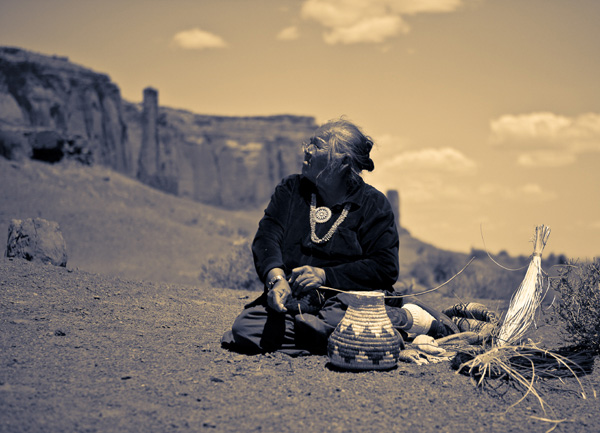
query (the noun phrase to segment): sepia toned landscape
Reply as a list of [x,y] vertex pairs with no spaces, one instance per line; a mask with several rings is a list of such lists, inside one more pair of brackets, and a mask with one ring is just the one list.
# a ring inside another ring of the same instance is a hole
[[[600,202],[596,199],[600,182],[599,33],[600,2],[489,0],[301,0],[141,1],[7,0],[0,10],[0,432],[381,432],[588,433],[600,431]],[[274,187],[286,176],[301,171],[304,144],[322,122],[341,117],[357,123],[375,143],[370,154],[376,169],[362,177],[387,196],[395,214],[400,243],[400,275],[393,288],[402,296],[423,301],[437,311],[478,303],[505,323],[517,304],[536,307],[521,321],[524,337],[463,332],[460,339],[439,339],[424,345],[410,339],[391,369],[354,371],[333,364],[325,354],[293,357],[277,352],[249,356],[224,349],[219,342],[243,308],[262,292],[249,248]],[[514,300],[524,286],[536,292]]]
[[[1,302],[0,430],[8,432],[75,431],[372,431],[413,429],[425,432],[483,431],[544,432],[557,424],[560,432],[597,431],[599,405],[594,393],[599,387],[598,359],[591,358],[593,371],[580,377],[586,399],[576,378],[544,379],[535,384],[547,405],[543,410],[537,398],[522,391],[499,380],[480,390],[468,375],[458,374],[449,361],[422,365],[401,362],[391,371],[344,372],[331,368],[326,356],[292,357],[276,353],[249,357],[222,349],[218,340],[244,306],[258,295],[256,291],[209,285],[198,278],[209,254],[229,256],[227,250],[241,234],[251,233],[259,215],[227,211],[160,192],[103,167],[87,167],[74,163],[51,164],[35,161],[17,163],[0,159],[2,190],[2,231],[6,232],[9,218],[41,217],[59,221],[70,256],[66,268],[3,257],[0,268]],[[508,299],[490,296],[487,300],[460,292],[461,275],[454,289],[443,288],[422,298],[441,310],[458,302],[478,300],[499,313],[505,313]],[[545,308],[532,339],[552,351],[569,345],[551,309]],[[408,264],[427,245],[404,233],[401,243],[401,255]]]

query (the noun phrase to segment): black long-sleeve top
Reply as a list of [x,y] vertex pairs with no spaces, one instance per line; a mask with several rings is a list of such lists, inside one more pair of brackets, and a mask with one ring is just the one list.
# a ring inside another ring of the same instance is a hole
[[329,241],[319,244],[311,242],[310,225],[310,210],[311,194],[317,194],[317,207],[322,206],[315,184],[298,174],[286,177],[276,188],[261,220],[252,247],[256,270],[261,281],[265,282],[268,272],[275,267],[282,268],[288,276],[294,268],[307,265],[325,269],[327,286],[343,290],[391,290],[398,277],[399,269],[398,251],[399,243],[394,213],[385,195],[361,180],[351,191],[344,201],[331,207],[333,215],[326,223],[316,224],[316,235],[321,239],[339,217],[346,202],[351,204],[348,215]]

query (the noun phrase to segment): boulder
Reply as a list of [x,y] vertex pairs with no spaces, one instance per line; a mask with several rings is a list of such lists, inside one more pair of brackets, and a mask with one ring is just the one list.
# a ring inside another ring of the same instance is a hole
[[31,155],[31,148],[29,136],[29,132],[21,128],[16,128],[12,127],[8,128],[0,128],[0,156],[10,160],[21,161],[30,157]]
[[22,258],[30,261],[66,267],[67,259],[66,244],[64,240],[58,223],[39,218],[29,219],[24,220],[14,219],[12,220],[8,230],[8,237],[6,253],[6,257],[13,257]]

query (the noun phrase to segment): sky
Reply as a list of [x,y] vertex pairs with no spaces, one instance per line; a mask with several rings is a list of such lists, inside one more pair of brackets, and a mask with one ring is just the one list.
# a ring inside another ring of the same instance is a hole
[[399,190],[401,203],[401,224],[417,238],[445,249],[464,252],[486,248],[490,253],[531,254],[534,226],[545,223],[552,231],[545,252],[583,259],[600,256],[600,1],[594,0],[89,0],[1,0],[0,5],[0,45],[69,57],[72,62],[109,75],[129,102],[140,102],[144,87],[151,86],[159,90],[159,104],[203,114],[250,116],[285,114],[314,116],[319,123],[343,116],[359,125],[376,143],[372,153],[376,171],[365,175],[365,180],[382,191]]

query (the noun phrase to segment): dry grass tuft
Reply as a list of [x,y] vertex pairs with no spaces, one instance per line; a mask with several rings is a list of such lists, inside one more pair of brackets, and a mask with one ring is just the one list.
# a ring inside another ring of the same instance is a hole
[[[591,387],[588,395],[581,378],[592,371],[594,360],[593,356],[588,352],[575,352],[570,348],[554,351],[544,349],[530,342],[517,345],[494,346],[488,349],[469,347],[460,350],[454,361],[453,367],[457,369],[457,373],[467,374],[472,377],[477,387],[482,388],[489,387],[496,391],[502,383],[513,386],[523,394],[519,399],[508,407],[507,411],[520,404],[529,396],[533,396],[540,406],[546,418],[534,417],[536,419],[554,424],[547,432],[551,431],[564,421],[553,416],[553,410],[543,397],[539,383],[548,379],[557,379],[564,385],[567,378],[574,378],[577,385],[577,393],[584,399],[590,397],[597,398],[596,390]],[[487,379],[496,379],[503,382],[499,384],[493,384]]]
[[600,258],[593,261],[579,263],[574,262],[558,267],[558,276],[551,279],[551,286],[558,295],[558,302],[554,302],[554,311],[565,323],[566,338],[581,348],[600,355]]

